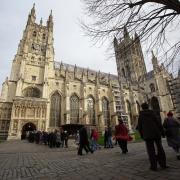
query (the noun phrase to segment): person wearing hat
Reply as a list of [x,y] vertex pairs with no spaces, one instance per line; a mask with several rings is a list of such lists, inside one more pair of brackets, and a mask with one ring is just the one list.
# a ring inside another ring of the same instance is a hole
[[180,124],[173,116],[173,114],[170,110],[167,114],[167,118],[165,118],[163,125],[163,126],[165,129],[165,133],[168,145],[173,148],[176,153],[177,159],[180,160],[180,136],[179,132],[180,128]]
[[[143,103],[141,106],[142,108],[142,112],[141,110],[139,115],[138,122],[138,130],[142,138],[145,141],[150,163],[150,170],[155,171],[157,171],[157,163],[159,163],[160,167],[163,169],[167,168],[166,163],[166,156],[162,145],[161,136],[165,137],[164,136],[164,131],[163,127],[161,123],[158,119],[155,114],[152,110],[149,110],[149,107],[147,103]],[[156,151],[157,148],[157,153]]]

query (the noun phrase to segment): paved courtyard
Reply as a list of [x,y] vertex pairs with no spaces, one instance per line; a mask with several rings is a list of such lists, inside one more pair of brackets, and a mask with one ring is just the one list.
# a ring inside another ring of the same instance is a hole
[[93,154],[89,154],[82,156],[77,156],[77,150],[72,142],[69,148],[55,149],[51,149],[46,146],[42,145],[31,144],[26,141],[9,141],[0,144],[0,179],[17,180],[50,180],[48,179],[57,180],[55,179],[63,180],[79,180],[83,179],[88,180],[120,180],[141,180],[145,179],[162,180],[180,180],[180,161],[176,160],[174,152],[167,146],[166,141],[163,142],[165,149],[167,157],[167,163],[170,168],[166,170],[161,170],[160,167],[158,172],[153,172],[149,170],[149,163],[147,159],[147,155],[145,149],[144,143],[131,143],[128,145],[129,153],[126,155],[121,154],[119,147],[116,147],[112,149],[102,149],[97,151]]

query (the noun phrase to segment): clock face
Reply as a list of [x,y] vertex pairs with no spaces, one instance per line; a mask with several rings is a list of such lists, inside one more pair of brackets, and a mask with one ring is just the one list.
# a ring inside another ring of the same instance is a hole
[[41,50],[40,49],[40,45],[35,43],[33,43],[32,46],[32,50],[37,51]]

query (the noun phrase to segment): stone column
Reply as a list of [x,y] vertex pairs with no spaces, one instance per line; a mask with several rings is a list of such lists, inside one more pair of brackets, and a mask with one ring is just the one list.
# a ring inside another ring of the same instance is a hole
[[66,124],[70,124],[70,97],[68,96],[66,96]]

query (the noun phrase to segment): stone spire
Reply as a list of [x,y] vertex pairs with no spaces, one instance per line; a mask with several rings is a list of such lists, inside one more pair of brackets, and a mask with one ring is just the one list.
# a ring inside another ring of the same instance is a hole
[[52,11],[51,9],[49,17],[49,21],[52,21],[53,20]]
[[152,63],[154,71],[157,72],[158,71],[158,67],[159,67],[157,58],[154,54],[153,50],[151,51],[152,55]]
[[35,13],[35,4],[34,2],[33,7],[31,10],[31,16],[36,16]]
[[126,26],[124,26],[124,40],[126,38],[130,38],[129,33]]
[[116,37],[115,36],[113,41],[114,45],[115,50],[118,46],[118,41]]
[[135,42],[139,42],[140,40],[138,35],[135,31]]
[[77,68],[76,64],[75,63],[74,70],[74,78],[76,78]]
[[42,18],[41,17],[40,24],[42,27],[43,22]]
[[36,18],[35,9],[35,3],[34,3],[30,13],[29,14],[27,24],[28,25],[32,23],[35,23]]
[[47,23],[48,29],[51,29],[52,32],[53,29],[53,19],[52,10],[51,10]]

